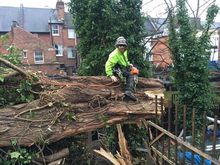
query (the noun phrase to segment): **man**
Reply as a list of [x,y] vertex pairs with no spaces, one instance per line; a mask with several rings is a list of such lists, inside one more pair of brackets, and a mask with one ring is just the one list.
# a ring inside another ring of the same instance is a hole
[[119,81],[119,75],[117,75],[117,71],[119,68],[122,73],[123,77],[127,78],[126,79],[125,92],[125,96],[126,96],[135,101],[137,100],[134,94],[133,95],[134,85],[134,77],[130,72],[130,71],[133,66],[129,61],[127,55],[127,42],[125,38],[121,36],[117,38],[115,46],[116,46],[115,50],[114,51],[110,53],[109,57],[105,65],[105,69],[106,75],[110,77],[111,78],[113,82],[115,82]]

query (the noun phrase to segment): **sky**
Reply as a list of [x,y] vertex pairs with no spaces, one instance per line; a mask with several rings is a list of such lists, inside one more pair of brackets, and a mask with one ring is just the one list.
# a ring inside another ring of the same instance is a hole
[[[19,7],[22,3],[24,7],[30,7],[49,8],[55,8],[55,7],[57,0],[0,0],[0,6],[12,6]],[[153,17],[165,17],[167,16],[163,13],[166,13],[164,9],[166,8],[166,3],[165,5],[164,0],[143,0],[143,7],[142,11],[146,14],[148,14],[152,16]],[[203,6],[200,11],[201,17],[203,21],[205,18],[205,12],[203,11],[210,2],[210,0],[200,0],[200,5],[204,5]],[[196,4],[197,0],[189,0],[189,3],[193,10],[197,9],[196,8]],[[220,11],[219,13],[215,20],[216,22],[220,22]],[[220,0],[216,0],[217,5],[220,7]],[[66,2],[70,2],[70,0],[63,0],[66,4]],[[168,1],[175,2],[175,0],[166,0]]]

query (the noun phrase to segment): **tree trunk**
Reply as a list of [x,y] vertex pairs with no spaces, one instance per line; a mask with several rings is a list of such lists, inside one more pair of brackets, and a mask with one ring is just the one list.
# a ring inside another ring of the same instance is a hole
[[[143,118],[148,119],[155,117],[155,100],[152,96],[152,93],[159,94],[163,93],[164,88],[162,82],[156,79],[151,79],[139,78],[139,83],[135,94],[138,99],[136,102],[130,100],[124,97],[121,84],[111,82],[110,78],[98,76],[96,77],[63,77],[62,80],[53,80],[43,77],[39,80],[38,84],[48,86],[52,86],[54,88],[40,93],[40,98],[29,103],[0,109],[0,147],[7,146],[11,146],[11,140],[16,138],[18,145],[30,146],[38,142],[38,144],[55,142],[64,138],[73,136],[77,134],[91,131],[103,127],[108,124],[114,124],[138,120]],[[147,95],[150,91],[151,95]],[[159,116],[159,111],[157,113]]]

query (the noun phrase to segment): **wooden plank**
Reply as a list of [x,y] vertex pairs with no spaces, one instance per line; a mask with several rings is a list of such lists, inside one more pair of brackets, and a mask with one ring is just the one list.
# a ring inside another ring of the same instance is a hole
[[150,121],[146,121],[147,124],[150,125],[154,127],[168,136],[172,139],[175,140],[182,145],[187,148],[196,153],[200,155],[206,159],[210,160],[211,162],[216,164],[220,164],[220,161],[219,161],[216,159],[205,153],[198,149],[193,146],[192,146],[186,142],[181,139],[182,138],[177,137],[171,133],[164,129],[154,123]]

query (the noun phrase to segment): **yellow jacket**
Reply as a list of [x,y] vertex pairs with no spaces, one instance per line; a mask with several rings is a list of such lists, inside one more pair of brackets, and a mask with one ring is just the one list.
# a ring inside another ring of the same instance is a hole
[[127,55],[127,50],[122,54],[117,47],[113,52],[111,52],[107,61],[105,65],[105,71],[107,76],[112,76],[113,74],[113,68],[114,68],[116,64],[118,64],[123,68],[125,68],[129,66],[130,65],[130,61],[129,63]]

